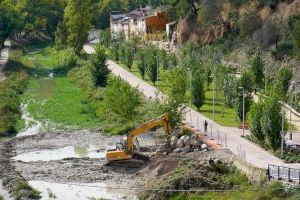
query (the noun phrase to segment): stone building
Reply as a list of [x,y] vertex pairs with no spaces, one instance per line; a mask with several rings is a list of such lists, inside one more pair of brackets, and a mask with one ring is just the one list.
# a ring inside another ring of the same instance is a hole
[[110,25],[111,29],[112,37],[115,37],[120,34],[124,36],[126,40],[133,36],[143,37],[149,34],[166,31],[166,25],[168,22],[168,17],[166,13],[161,11],[155,11],[149,6],[145,7],[136,9],[126,14],[118,12],[112,12],[110,16]]

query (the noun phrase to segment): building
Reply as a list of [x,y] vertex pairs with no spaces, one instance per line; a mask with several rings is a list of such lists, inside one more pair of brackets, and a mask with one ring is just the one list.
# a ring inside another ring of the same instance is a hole
[[112,12],[110,16],[110,26],[113,39],[119,35],[123,35],[125,38],[127,40],[134,35],[140,37],[147,36],[145,35],[158,32],[162,32],[166,31],[166,25],[168,22],[168,17],[165,12],[157,11],[153,10],[149,5],[145,7],[136,9],[126,14],[118,12]]

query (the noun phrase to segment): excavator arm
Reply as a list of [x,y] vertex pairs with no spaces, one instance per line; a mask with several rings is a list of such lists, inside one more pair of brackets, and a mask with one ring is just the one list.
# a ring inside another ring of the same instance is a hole
[[143,124],[130,132],[127,136],[127,148],[128,154],[129,154],[133,155],[134,145],[134,138],[142,134],[142,133],[151,129],[158,126],[163,126],[166,134],[167,134],[167,136],[171,135],[171,129],[169,121],[169,118],[167,114],[164,114]]
[[[107,149],[106,153],[106,157],[108,162],[107,165],[113,165],[131,167],[138,167],[143,164],[143,161],[138,159],[132,159],[134,155],[134,138],[140,135],[146,131],[158,126],[163,126],[166,134],[167,134],[169,141],[169,137],[171,134],[171,129],[168,114],[163,114],[165,115],[160,116],[141,125],[133,130],[127,134],[127,137],[125,142],[122,146],[122,148],[118,148],[118,146],[112,147]],[[143,155],[139,155],[140,158]]]

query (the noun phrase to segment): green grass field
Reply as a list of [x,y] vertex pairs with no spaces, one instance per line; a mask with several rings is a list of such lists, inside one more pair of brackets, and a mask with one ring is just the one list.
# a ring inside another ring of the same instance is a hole
[[99,125],[99,121],[93,113],[87,112],[89,105],[84,103],[85,96],[85,92],[79,88],[66,77],[60,77],[52,79],[48,78],[32,79],[30,81],[29,88],[23,97],[23,102],[29,102],[28,110],[35,119],[44,122],[48,121],[56,124],[63,125],[85,128],[95,127]]
[[[63,56],[67,54],[69,50],[61,50],[59,51],[51,47],[46,43],[38,43],[15,48],[11,51],[10,55],[12,60],[30,73],[29,74],[31,75],[28,88],[21,98],[23,103],[27,103],[30,114],[35,119],[44,123],[49,122],[59,128],[64,128],[66,125],[69,128],[90,128],[99,126],[99,121],[90,105],[85,100],[86,96],[86,92],[73,82],[69,78],[65,73],[61,73],[53,78],[49,78],[48,75],[50,71],[58,72],[62,71],[62,62]],[[20,119],[17,126],[20,131],[24,126],[24,120]]]
[[[217,95],[217,97],[215,103],[215,121],[221,125],[223,126],[236,127],[240,124],[236,116],[236,111],[232,108],[225,107],[223,104],[223,97],[220,96],[222,95]],[[200,112],[202,114],[210,119],[213,119],[213,91],[211,87],[210,89],[206,91],[205,96],[205,102],[203,106],[201,107]],[[167,71],[162,69],[160,69],[159,77],[159,81],[157,82],[155,86],[159,88],[162,92],[166,91],[167,87],[164,83],[163,79],[164,80],[166,79]],[[142,78],[137,67],[136,63],[134,63],[130,71],[132,73],[139,78],[142,79]],[[190,106],[190,93],[191,92],[187,91],[186,100],[185,99],[185,104]],[[150,79],[146,76],[144,80],[151,85],[154,86]],[[124,64],[120,63],[118,63],[119,65],[128,70],[129,70]],[[194,106],[192,107],[196,110],[197,110]]]

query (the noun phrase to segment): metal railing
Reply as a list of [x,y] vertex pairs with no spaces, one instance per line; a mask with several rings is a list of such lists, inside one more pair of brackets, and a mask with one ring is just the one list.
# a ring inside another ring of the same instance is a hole
[[291,168],[280,166],[272,165],[268,165],[268,175],[269,179],[271,178],[275,178],[277,179],[289,181],[300,182],[300,170],[298,169]]

